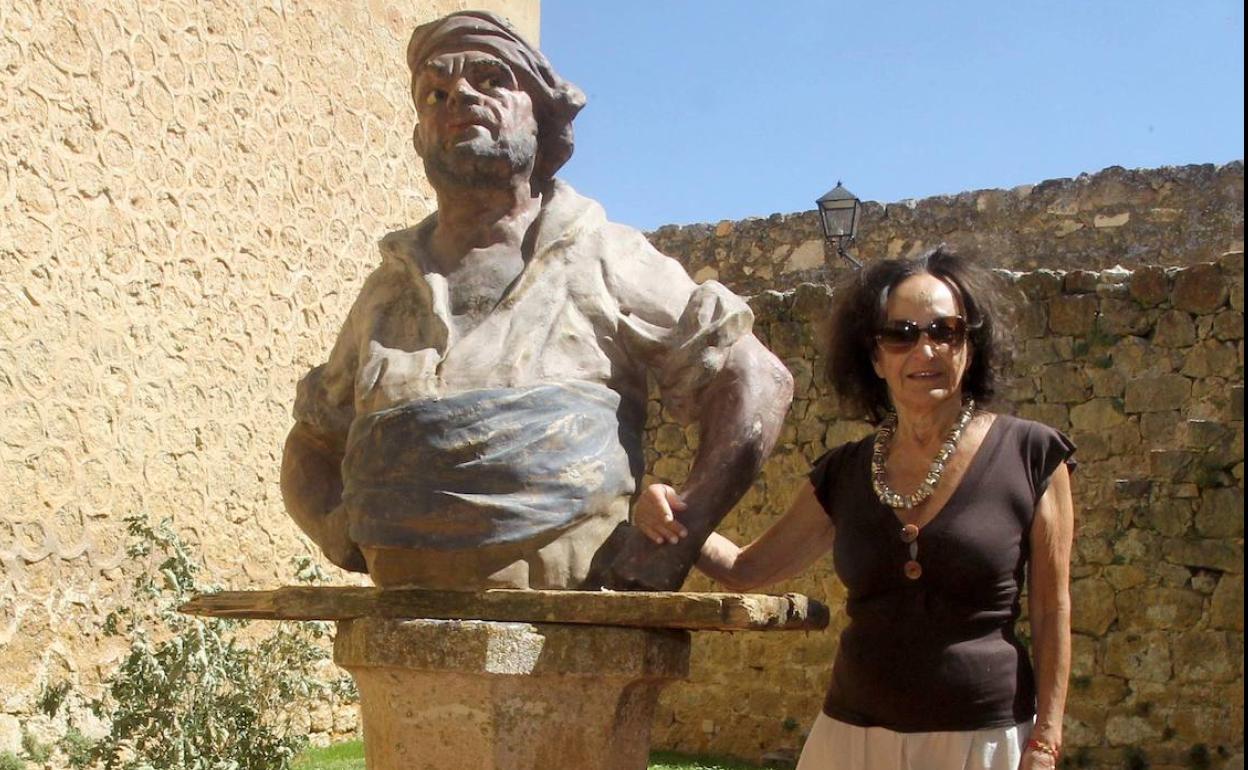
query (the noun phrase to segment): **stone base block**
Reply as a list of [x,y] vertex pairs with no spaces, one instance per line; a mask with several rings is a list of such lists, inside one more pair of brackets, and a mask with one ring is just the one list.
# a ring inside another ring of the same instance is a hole
[[665,684],[688,675],[689,633],[685,631],[535,623],[361,618],[339,622],[334,660],[353,674],[359,690],[368,770],[642,770],[647,767],[650,727],[658,694]]

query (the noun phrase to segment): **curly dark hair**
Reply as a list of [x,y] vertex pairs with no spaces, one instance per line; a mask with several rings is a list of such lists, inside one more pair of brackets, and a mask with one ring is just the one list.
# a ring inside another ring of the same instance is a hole
[[1006,351],[1000,313],[1000,293],[995,276],[985,268],[941,245],[914,259],[889,259],[876,261],[850,275],[835,290],[826,336],[828,343],[826,374],[835,391],[847,405],[858,408],[874,421],[880,422],[892,407],[885,382],[877,376],[873,366],[875,335],[884,319],[889,292],[909,277],[926,273],[943,280],[954,290],[967,315],[968,339],[974,351],[969,369],[963,379],[963,391],[980,403],[988,403],[995,393],[998,368]]

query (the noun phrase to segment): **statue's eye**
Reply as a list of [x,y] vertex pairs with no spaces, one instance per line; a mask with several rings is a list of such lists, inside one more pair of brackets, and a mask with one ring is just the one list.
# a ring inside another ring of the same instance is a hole
[[432,89],[427,94],[425,98],[426,105],[434,105],[445,100],[447,93],[446,91],[439,89]]
[[497,76],[488,76],[483,80],[482,84],[486,89],[495,90],[503,87],[504,83],[501,77]]

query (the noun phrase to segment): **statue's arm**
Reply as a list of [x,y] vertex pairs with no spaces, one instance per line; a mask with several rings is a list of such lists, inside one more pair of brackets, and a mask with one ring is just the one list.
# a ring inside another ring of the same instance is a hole
[[680,492],[688,507],[679,517],[690,534],[675,544],[655,545],[638,530],[631,530],[611,569],[607,587],[658,590],[678,590],[696,560],[704,542],[752,484],[777,440],[792,397],[793,381],[785,366],[752,335],[748,334],[734,342],[725,363],[700,396],[699,445],[687,482]]
[[296,423],[286,438],[281,469],[281,491],[287,511],[302,530],[319,546],[330,561],[338,566],[351,571],[367,572],[361,550],[349,539],[345,511],[341,505],[343,485],[341,473],[342,451],[335,446],[336,442],[329,440],[303,421]]
[[343,482],[341,468],[348,431],[354,418],[354,379],[358,359],[354,330],[359,303],[357,299],[325,364],[315,367],[299,381],[294,407],[295,423],[288,434],[283,450],[280,485],[286,510],[299,527],[317,544],[332,563],[350,571],[367,572],[365,561],[358,547],[349,538],[346,514],[342,504]]
[[793,393],[792,377],[780,361],[750,332],[752,314],[745,303],[716,282],[695,284],[678,262],[656,251],[639,232],[609,225],[610,239],[626,257],[603,259],[605,283],[620,308],[616,337],[632,357],[656,373],[665,406],[677,419],[694,421],[699,427],[699,447],[681,495],[689,507],[680,516],[690,535],[674,545],[656,545],[638,530],[623,526],[604,549],[604,569],[591,577],[597,584],[616,589],[677,590],[694,564],[703,543],[752,484],[779,435]]

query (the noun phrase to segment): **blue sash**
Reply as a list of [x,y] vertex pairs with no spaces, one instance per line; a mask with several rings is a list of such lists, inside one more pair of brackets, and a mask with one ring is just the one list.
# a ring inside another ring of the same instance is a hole
[[584,381],[513,388],[483,389],[409,403],[360,417],[351,426],[342,468],[350,538],[365,547],[428,549],[446,551],[520,543],[552,535],[604,510],[621,497],[633,494],[640,469],[640,421],[620,417],[620,395],[604,386]]

